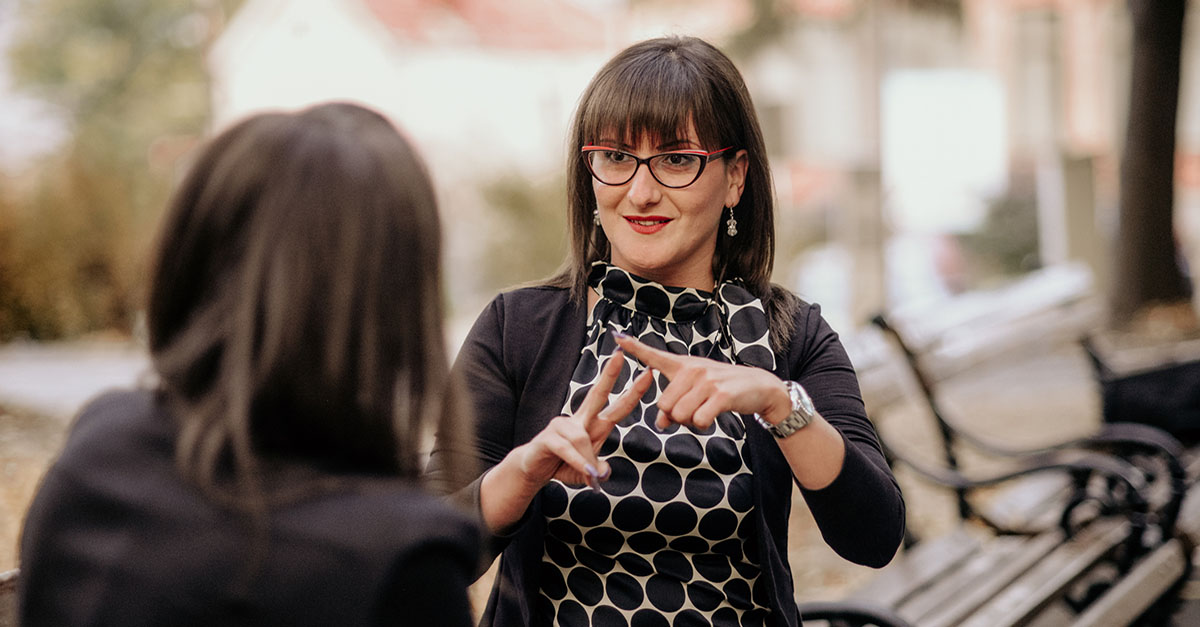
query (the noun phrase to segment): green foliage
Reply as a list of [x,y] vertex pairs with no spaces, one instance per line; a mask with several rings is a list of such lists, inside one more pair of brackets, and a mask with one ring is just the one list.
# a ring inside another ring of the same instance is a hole
[[984,223],[978,231],[960,235],[958,239],[968,263],[969,282],[976,283],[984,277],[1006,277],[1026,273],[1039,267],[1037,215],[1036,196],[1030,186],[1015,189],[997,198],[990,203]]
[[0,318],[0,340],[21,336],[47,340],[103,329],[129,330],[144,287],[144,262],[154,225],[166,201],[181,156],[203,134],[209,115],[208,79],[204,63],[205,50],[236,3],[183,0],[26,0],[19,5],[21,26],[8,60],[18,88],[58,106],[71,137],[56,154],[29,168],[21,187],[5,186],[0,193]]
[[529,281],[548,277],[560,266],[565,257],[567,248],[566,189],[565,178],[561,175],[545,181],[531,181],[519,175],[508,175],[500,178],[484,186],[482,191],[485,203],[492,215],[489,223],[493,230],[483,249],[485,258],[479,262],[480,292],[491,294],[511,285],[516,281]]
[[731,56],[737,59],[749,59],[762,49],[785,38],[793,29],[796,18],[794,10],[781,0],[751,0],[753,15],[751,22],[743,29],[733,35],[725,47]]

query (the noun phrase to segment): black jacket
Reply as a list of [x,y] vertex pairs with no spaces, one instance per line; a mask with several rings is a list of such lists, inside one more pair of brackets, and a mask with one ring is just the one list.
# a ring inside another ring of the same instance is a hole
[[346,477],[339,488],[271,509],[269,542],[262,544],[244,518],[208,501],[175,470],[173,421],[147,390],[109,393],[92,402],[78,418],[61,455],[47,473],[30,508],[22,534],[18,610],[24,627],[279,625],[298,626],[469,625],[472,621],[465,588],[478,564],[479,532],[471,519],[438,499],[391,477]]

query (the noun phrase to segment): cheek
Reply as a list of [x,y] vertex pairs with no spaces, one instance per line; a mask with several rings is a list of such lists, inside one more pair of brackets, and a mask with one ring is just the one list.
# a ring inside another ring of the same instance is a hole
[[622,189],[593,182],[593,192],[597,205],[601,210],[612,209],[619,203],[623,194]]

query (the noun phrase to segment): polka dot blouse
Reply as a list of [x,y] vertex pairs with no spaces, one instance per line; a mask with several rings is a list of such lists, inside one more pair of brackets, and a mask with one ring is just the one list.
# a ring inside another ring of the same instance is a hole
[[[661,432],[654,427],[657,397],[668,382],[660,374],[634,411],[614,427],[598,454],[613,470],[600,492],[551,481],[542,493],[546,532],[537,611],[552,624],[564,626],[630,627],[737,626],[763,625],[768,612],[767,582],[755,554],[752,478],[747,462],[751,450],[745,446],[746,417],[726,411],[707,431],[674,424]],[[613,358],[627,360],[616,385],[617,394],[633,380],[639,365],[633,358],[617,352],[609,330],[620,330],[655,348],[773,370],[775,357],[769,348],[766,317],[760,302],[736,282],[722,283],[714,293],[659,285],[602,262],[595,265],[588,281],[600,296],[589,317],[587,338],[569,387],[564,413],[577,409],[606,362]]]

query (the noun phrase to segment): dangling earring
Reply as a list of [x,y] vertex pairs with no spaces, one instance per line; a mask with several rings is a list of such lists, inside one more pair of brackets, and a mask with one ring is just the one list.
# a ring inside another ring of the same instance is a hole
[[729,207],[729,217],[727,221],[727,234],[730,238],[736,236],[738,232],[737,227],[737,222],[734,216],[734,211],[732,207]]
[[600,226],[600,221],[599,217],[598,208],[596,208],[593,212],[593,221],[595,226]]

